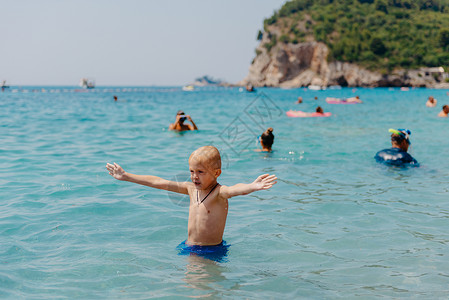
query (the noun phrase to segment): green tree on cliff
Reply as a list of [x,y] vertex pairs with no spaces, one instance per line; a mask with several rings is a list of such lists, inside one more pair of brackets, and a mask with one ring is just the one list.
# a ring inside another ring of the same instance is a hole
[[293,43],[304,42],[311,39],[325,43],[330,49],[329,59],[343,61],[354,62],[370,69],[391,69],[396,67],[411,68],[417,68],[423,66],[449,66],[449,0],[293,0],[287,2],[269,18],[264,21],[264,29],[271,38],[265,46],[269,52],[276,44],[277,40],[273,32],[280,33],[279,41],[283,43]]

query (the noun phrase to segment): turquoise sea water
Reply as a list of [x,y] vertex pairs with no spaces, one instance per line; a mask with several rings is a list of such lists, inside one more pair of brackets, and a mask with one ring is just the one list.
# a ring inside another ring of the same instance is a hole
[[[29,87],[0,93],[0,234],[0,299],[132,299],[205,297],[231,299],[272,299],[289,298],[318,299],[375,299],[379,298],[444,299],[449,295],[449,146],[448,132],[449,120],[435,117],[443,104],[449,104],[448,90],[350,89],[315,91],[300,89],[258,89],[256,93],[247,93],[235,88],[204,88],[186,93],[179,88],[100,88],[87,92],[61,87]],[[226,185],[250,182],[262,173],[275,173],[280,181],[271,189],[231,199],[224,238],[230,246],[226,262],[216,262],[192,256],[178,256],[176,246],[186,238],[188,211],[186,198],[165,192],[114,180],[105,169],[106,162],[116,162],[132,173],[157,175],[169,179],[186,180],[188,176],[187,158],[194,149],[207,144],[217,145],[223,155],[223,171],[219,182]],[[388,128],[409,128],[412,132],[412,154],[422,165],[418,168],[399,169],[376,164],[373,157],[378,150],[390,147]],[[201,131],[178,134],[166,130],[179,108],[194,118]],[[255,152],[257,136],[267,127],[273,127],[275,136],[274,152],[269,154]],[[334,114],[328,118],[287,118],[284,112],[290,109],[313,111],[318,104]],[[324,103],[325,96],[346,97],[359,95],[365,103],[356,105],[333,105]],[[436,108],[424,107],[429,94],[439,100]],[[294,105],[298,95],[303,97],[304,104]],[[113,102],[113,95],[118,95],[119,102]]]

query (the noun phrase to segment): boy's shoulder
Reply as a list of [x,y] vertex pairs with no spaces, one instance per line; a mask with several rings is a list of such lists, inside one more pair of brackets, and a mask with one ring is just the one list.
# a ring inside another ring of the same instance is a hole
[[221,185],[220,183],[219,188],[219,196],[226,199],[230,198],[229,192],[229,188],[231,187],[225,185]]

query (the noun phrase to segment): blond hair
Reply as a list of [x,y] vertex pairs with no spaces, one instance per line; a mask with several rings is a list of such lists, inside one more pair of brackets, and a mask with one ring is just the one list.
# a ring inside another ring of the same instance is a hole
[[195,160],[213,169],[221,169],[221,157],[219,152],[217,148],[213,146],[204,146],[199,148],[193,152],[192,153],[189,158],[189,163],[191,160]]

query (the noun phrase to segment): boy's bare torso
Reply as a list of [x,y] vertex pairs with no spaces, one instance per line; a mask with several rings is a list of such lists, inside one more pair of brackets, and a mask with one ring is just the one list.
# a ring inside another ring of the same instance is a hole
[[219,194],[222,187],[219,185],[201,204],[201,201],[206,195],[205,191],[199,191],[192,185],[188,190],[190,198],[188,229],[188,235],[187,244],[194,245],[200,245],[204,246],[209,245],[217,245],[221,243],[225,227],[228,210],[228,199]]

